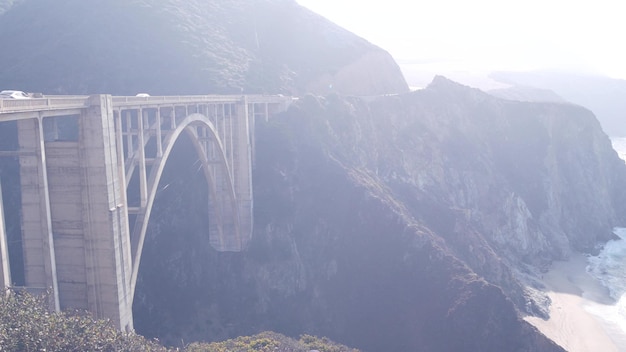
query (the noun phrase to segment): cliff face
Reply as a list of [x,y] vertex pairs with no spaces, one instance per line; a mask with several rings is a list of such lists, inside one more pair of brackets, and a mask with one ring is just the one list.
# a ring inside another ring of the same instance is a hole
[[[121,0],[88,2],[77,0],[55,2],[44,0],[22,0],[14,4],[5,0],[0,6],[9,8],[0,18],[0,31],[3,35],[3,49],[0,53],[0,81],[5,89],[18,89],[49,94],[83,94],[106,93],[130,96],[142,91],[157,95],[224,93],[268,93],[301,94],[308,92],[320,93],[319,78],[325,76],[341,94],[379,94],[384,86],[384,93],[406,92],[408,87],[396,63],[381,49],[300,6],[293,0],[202,1],[198,0]],[[357,84],[345,82],[358,74],[378,71],[385,74],[375,81],[364,79]]]
[[580,107],[564,104],[532,104],[500,100],[438,77],[428,89],[408,95],[372,103],[371,110],[374,121],[379,121],[376,130],[399,131],[379,137],[391,145],[391,155],[402,155],[396,159],[381,158],[377,165],[379,175],[394,189],[411,189],[413,199],[436,199],[442,206],[463,215],[463,220],[477,228],[502,255],[536,263],[543,258],[563,258],[571,248],[589,252],[597,242],[611,238],[611,228],[622,221],[624,166],[611,147],[610,142],[591,113]]
[[[211,267],[210,273],[194,270],[206,293],[183,320],[174,320],[147,299],[144,306],[135,306],[139,317],[152,308],[148,321],[170,321],[169,335],[210,339],[239,334],[247,329],[271,329],[294,335],[305,332],[323,335],[368,351],[436,350],[440,351],[559,350],[519,318],[517,311],[542,313],[520,279],[545,267],[551,260],[565,258],[571,250],[590,251],[595,244],[611,237],[611,227],[623,224],[625,164],[619,159],[591,113],[582,107],[565,104],[512,102],[496,98],[438,77],[427,89],[413,93],[368,99],[305,96],[286,113],[258,127],[255,178],[255,234],[245,257],[216,252],[183,259],[182,250],[173,253],[190,267]],[[171,245],[146,253],[146,268],[163,260]],[[160,286],[146,280],[143,289],[149,297]],[[184,328],[192,315],[199,331]],[[189,248],[200,248],[190,240]]]

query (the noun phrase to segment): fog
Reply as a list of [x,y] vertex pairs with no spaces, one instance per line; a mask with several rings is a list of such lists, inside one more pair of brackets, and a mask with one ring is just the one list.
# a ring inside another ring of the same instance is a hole
[[[418,80],[431,73],[447,74],[470,85],[476,80],[486,83],[479,78],[491,71],[502,70],[521,71],[539,69],[559,69],[604,75],[614,78],[626,79],[626,52],[621,45],[620,36],[626,32],[626,22],[622,20],[622,3],[614,0],[584,1],[554,0],[550,1],[532,0],[521,2],[506,2],[494,0],[478,0],[470,2],[459,0],[449,0],[413,3],[399,0],[376,1],[340,0],[296,0],[302,5],[320,14],[390,52],[403,68],[410,85],[419,84]],[[420,72],[421,76],[415,76],[410,73]]]

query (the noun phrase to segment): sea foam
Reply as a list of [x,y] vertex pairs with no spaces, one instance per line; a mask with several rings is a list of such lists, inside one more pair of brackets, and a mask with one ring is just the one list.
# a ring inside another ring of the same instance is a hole
[[609,290],[611,297],[617,301],[626,293],[626,228],[615,228],[614,233],[620,238],[607,242],[597,256],[589,256],[587,271],[596,278]]
[[617,228],[613,231],[619,238],[606,243],[598,255],[588,257],[588,261],[587,272],[600,281],[608,290],[610,295],[615,301],[613,304],[605,305],[597,305],[587,306],[586,310],[591,313],[602,319],[605,330],[609,334],[620,350],[626,350],[626,228]]
[[[600,281],[603,286],[607,288],[610,295],[615,301],[612,305],[600,305],[587,309],[592,313],[604,320],[607,324],[605,326],[612,334],[613,340],[622,348],[626,350],[626,228],[615,228],[613,232],[618,238],[610,241],[605,244],[597,256],[592,256],[588,257],[588,261],[587,272]],[[621,159],[626,159],[626,138],[612,138],[611,143]]]

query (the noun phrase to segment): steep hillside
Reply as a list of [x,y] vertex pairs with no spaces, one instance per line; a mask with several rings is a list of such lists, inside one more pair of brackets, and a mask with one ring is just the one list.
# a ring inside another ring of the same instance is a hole
[[[439,77],[427,89],[408,94],[367,99],[306,96],[288,112],[259,127],[255,179],[255,234],[245,257],[199,250],[208,244],[199,230],[174,236],[164,231],[164,224],[183,215],[165,201],[148,245],[142,289],[146,299],[134,308],[142,321],[135,326],[146,334],[174,340],[181,336],[198,339],[235,335],[248,329],[271,329],[293,335],[305,332],[324,335],[367,351],[429,350],[446,351],[555,350],[553,345],[517,317],[519,313],[544,314],[545,302],[526,288],[530,279],[556,259],[564,259],[573,251],[592,251],[595,245],[612,237],[611,227],[624,224],[626,169],[590,111],[570,104],[516,102],[500,99]],[[177,286],[185,297],[175,311],[162,310],[159,303],[177,296],[163,290]],[[181,184],[176,192],[197,192],[197,188]],[[200,283],[191,290],[176,278]],[[183,322],[192,315],[197,323],[191,327]],[[163,266],[171,257],[177,265]],[[177,320],[175,313],[185,311]]]
[[[49,94],[79,94],[106,93],[125,95],[147,92],[152,94],[263,93],[299,94],[309,92],[324,93],[330,88],[343,94],[377,94],[405,92],[408,88],[398,67],[388,53],[289,0],[236,0],[232,1],[174,0],[51,1],[45,0],[23,0],[0,17],[3,48],[0,52],[0,88],[41,92]],[[375,75],[356,84],[355,77]]]
[[[457,257],[463,260],[478,273],[505,290],[521,310],[541,314],[542,308],[520,287],[517,281],[538,270],[543,270],[553,259],[565,259],[571,250],[591,252],[597,244],[613,237],[612,227],[626,223],[624,216],[626,170],[593,115],[586,109],[569,104],[545,103],[523,103],[498,99],[439,77],[425,90],[400,97],[381,99],[369,105],[368,114],[375,123],[368,141],[351,150],[362,150],[360,158],[369,164],[411,211],[413,215],[445,239]],[[356,135],[364,135],[364,123],[356,122],[350,130],[360,131]]]
[[[427,89],[400,97],[377,101],[370,106],[372,119],[379,122],[377,133],[392,149],[378,160],[378,173],[393,188],[412,189],[412,199],[432,199],[463,213],[468,223],[480,225],[482,232],[502,251],[517,258],[533,262],[545,258],[561,258],[571,249],[589,252],[597,242],[612,238],[611,227],[624,222],[624,186],[626,169],[611,146],[610,141],[591,112],[584,108],[570,104],[548,103],[528,103],[501,100],[438,76]],[[399,155],[395,160],[387,155]]]

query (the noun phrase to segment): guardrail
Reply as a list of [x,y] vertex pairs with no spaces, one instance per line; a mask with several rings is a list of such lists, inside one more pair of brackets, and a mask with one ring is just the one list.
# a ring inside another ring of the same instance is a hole
[[80,108],[85,107],[88,97],[84,96],[74,96],[70,97],[41,98],[23,99],[0,99],[0,113],[7,112],[14,112],[31,111],[46,110],[65,109]]
[[[121,106],[139,103],[155,103],[159,104],[178,103],[232,103],[241,102],[244,97],[244,95],[195,95],[191,96],[153,96],[147,97],[125,96],[113,96],[113,106]],[[293,101],[295,98],[278,95],[246,95],[245,96],[248,103],[281,103]]]
[[249,95],[247,99],[248,103],[291,103],[298,100],[298,98],[293,96],[273,95]]
[[[83,108],[88,106],[88,96],[49,96],[51,97],[26,99],[0,99],[0,113],[12,113],[17,112]],[[153,96],[147,97],[125,96],[112,96],[113,106],[119,107],[139,105],[143,104],[147,105],[154,104],[159,105],[189,103],[234,103],[241,102],[244,97],[243,95],[196,95],[192,96]],[[278,95],[248,95],[245,96],[248,103],[288,103],[298,98],[287,97]]]
[[147,97],[125,96],[112,96],[113,106],[124,106],[140,104],[165,104],[188,103],[234,103],[242,100],[242,96],[220,95],[209,95],[205,96],[201,95],[195,96],[153,96]]

